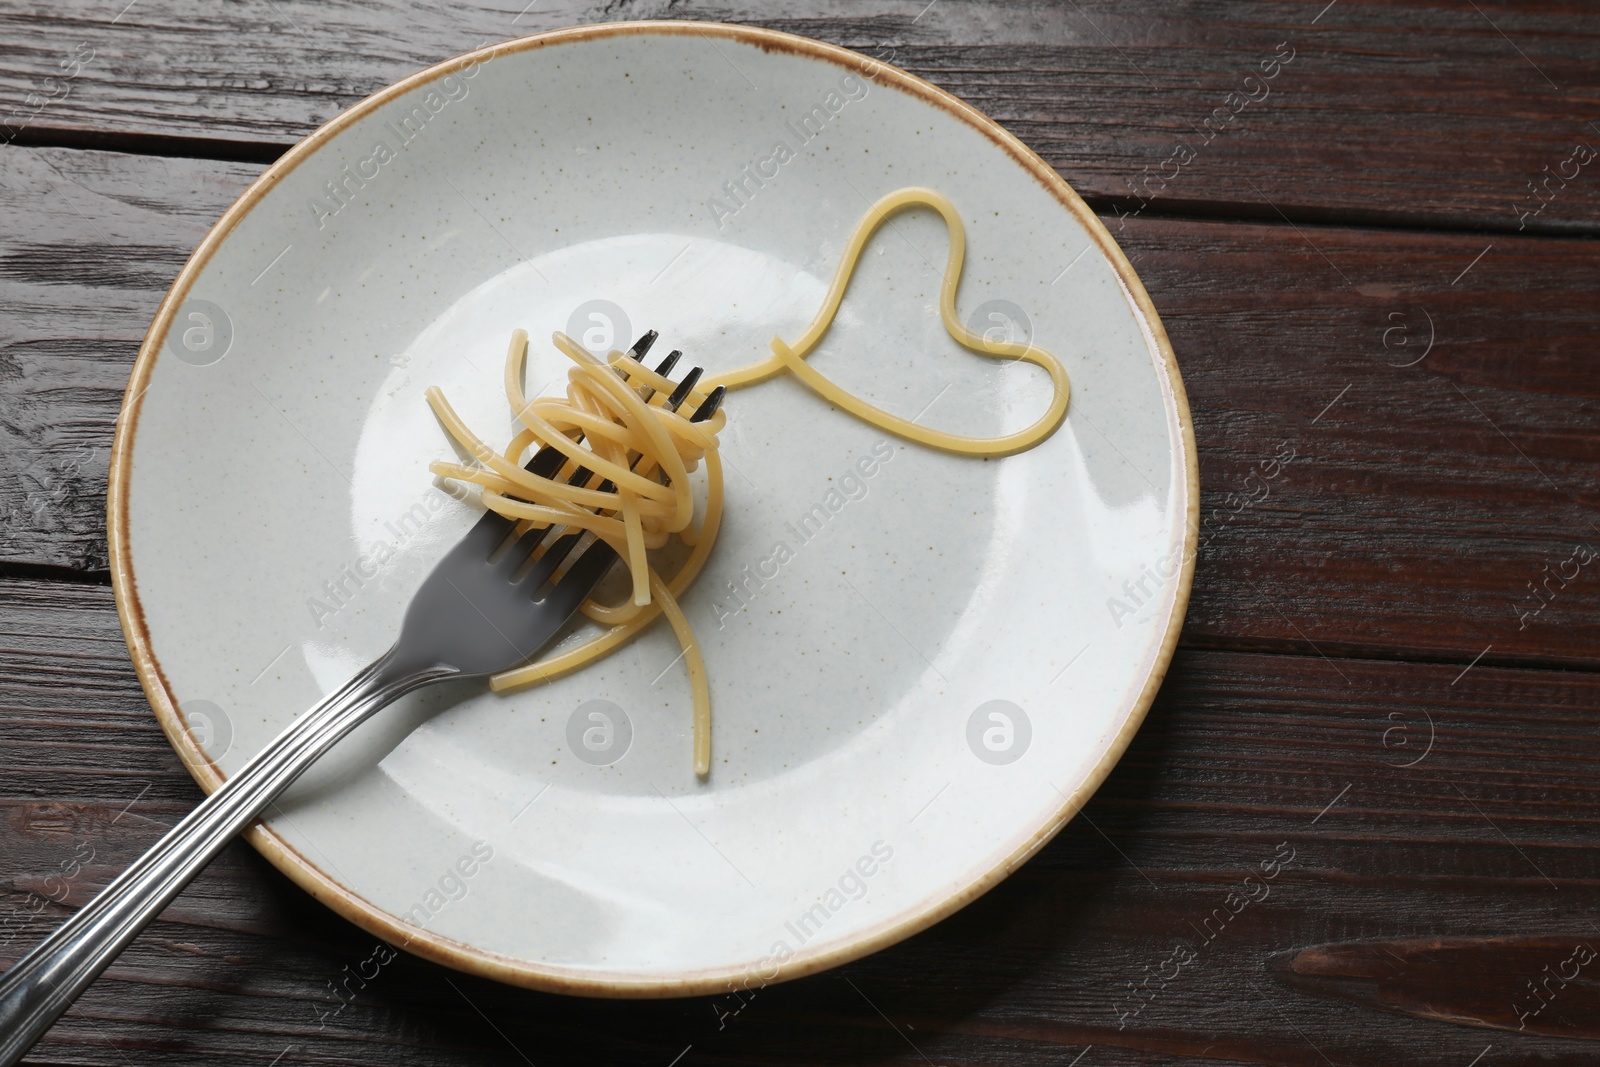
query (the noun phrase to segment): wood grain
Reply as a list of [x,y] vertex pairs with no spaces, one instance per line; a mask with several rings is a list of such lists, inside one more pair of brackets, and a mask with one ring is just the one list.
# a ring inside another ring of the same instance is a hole
[[[1600,552],[1600,493],[1592,475],[1600,455],[1600,386],[1591,356],[1600,340],[1600,246],[1588,240],[1467,235],[1114,217],[1107,220],[1150,288],[1179,356],[1195,419],[1205,511],[1186,642],[1343,655],[1423,655],[1453,662],[1600,664],[1600,560],[1579,566],[1573,553]],[[9,516],[0,561],[62,574],[97,574],[106,568],[103,487],[112,433],[130,363],[163,291],[206,226],[260,169],[250,164],[155,158],[93,151],[12,148],[0,160],[0,310],[0,517]],[[1296,456],[1268,481],[1258,472],[1285,448]],[[1104,426],[1086,392],[1073,413]],[[1107,623],[1124,621],[1108,601]]]
[[104,499],[112,433],[134,356],[163,293],[205,231],[258,171],[259,166],[86,152],[10,148],[0,152],[0,375],[0,560],[80,571],[106,570]]
[[[1600,322],[1584,292],[1600,285],[1600,251],[1590,242],[1411,233],[1330,227],[1224,226],[1145,220],[1120,236],[1163,316],[1184,372],[1201,456],[1202,544],[1186,639],[1213,643],[1310,646],[1324,653],[1385,654],[1394,649],[1469,660],[1476,656],[1592,666],[1600,641],[1600,563],[1580,563],[1600,551],[1600,489],[1592,476],[1600,457],[1600,384],[1592,354]],[[1283,447],[1296,456],[1274,480],[1261,476]]]
[[[1593,976],[1593,966],[1600,955],[1594,945],[1600,938],[1590,930],[1579,929],[1565,936],[1431,937],[1346,941],[1283,953],[1274,962],[1275,974],[1290,985],[1308,992],[1346,997],[1354,1002],[1420,1018],[1510,1032],[1600,1040],[1600,984]],[[1508,978],[1514,995],[1507,998]]]
[[[0,0],[0,858],[0,967],[7,964],[127,865],[200,798],[151,716],[128,661],[105,576],[104,493],[108,446],[131,361],[162,294],[204,232],[263,165],[341,110],[410,72],[472,47],[558,26],[617,19],[696,18],[764,25],[848,46],[932,80],[1006,124],[1090,199],[1146,280],[1178,353],[1194,414],[1205,509],[1194,593],[1179,652],[1146,725],[1086,811],[1012,878],[947,922],[853,966],[742,997],[632,1003],[550,997],[498,986],[401,955],[350,999],[334,987],[376,947],[239,842],[225,850],[32,1052],[29,1065],[562,1064],[1236,1065],[1486,1067],[1594,1064],[1588,970],[1518,1032],[1536,978],[1600,936],[1600,560],[1575,562],[1600,548],[1600,304],[1600,160],[1561,181],[1578,145],[1600,147],[1600,10],[1565,0],[1235,0],[1175,5],[1149,0],[504,0],[463,3],[127,0],[68,5]],[[1294,53],[1264,88],[1244,80],[1286,47]],[[1103,426],[1085,389],[1073,413]]]
[[[33,1064],[216,1063],[464,1064],[585,1063],[669,1064],[740,1063],[1068,1064],[1089,1044],[1088,1064],[1410,1064],[1463,1067],[1491,1041],[1479,1031],[1370,1010],[1285,987],[1271,973],[1279,953],[1320,942],[1395,937],[1583,934],[1600,897],[1600,740],[1592,725],[1600,678],[1582,673],[1448,666],[1345,659],[1338,674],[1316,656],[1181,651],[1148,721],[1102,791],[1061,836],[994,892],[922,936],[838,971],[759,992],[743,1004],[731,997],[652,1003],[586,1001],[532,994],[455,974],[402,955],[343,1007],[328,985],[372,953],[375,943],[297,890],[244,845],[234,845],[180,897],[37,1049]],[[0,935],[0,960],[8,960],[67,912],[51,903],[35,918],[30,903],[73,850],[91,847],[95,856],[70,887],[69,907],[81,903],[198,799],[132,681],[107,589],[11,579],[0,583],[0,852],[6,859],[0,909],[25,916]],[[1495,1033],[1493,1063],[1590,1064],[1594,1046],[1556,1038]],[[1490,961],[1479,986],[1522,992],[1521,971],[1495,972]]]
[[[176,151],[265,160],[350,105],[413,71],[482,44],[578,23],[660,17],[742,22],[800,33],[876,55],[948,89],[1008,126],[1083,192],[1127,211],[1178,211],[1417,223],[1500,229],[1595,229],[1600,222],[1597,163],[1565,182],[1558,174],[1578,143],[1600,146],[1600,133],[1590,124],[1600,72],[1600,11],[1561,0],[1504,5],[1458,0],[1381,4],[1358,0],[1282,0],[1175,6],[1158,1],[1068,0],[1064,3],[868,0],[563,0],[421,5],[371,0],[329,7],[300,0],[260,0],[196,9],[180,0],[117,0],[68,8],[11,0],[0,10],[0,117],[23,143],[124,147],[164,136]],[[1269,83],[1247,82],[1282,44],[1295,56]],[[1527,187],[1549,175],[1545,207]]]

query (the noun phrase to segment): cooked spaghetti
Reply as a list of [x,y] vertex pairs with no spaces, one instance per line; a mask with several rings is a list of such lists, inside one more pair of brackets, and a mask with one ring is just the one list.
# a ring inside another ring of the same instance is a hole
[[[641,386],[655,391],[657,401],[672,392],[675,384],[629,357],[617,352],[610,364],[603,363],[563,334],[554,335],[554,344],[574,362],[565,397],[524,398],[522,383],[528,336],[520,329],[513,334],[505,365],[506,396],[523,428],[499,454],[468,429],[436,386],[427,391],[428,401],[449,435],[481,465],[477,467],[439,461],[429,465],[433,474],[479,484],[484,506],[531,529],[559,526],[590,532],[625,560],[632,577],[632,598],[614,607],[587,601],[580,610],[611,629],[570,652],[494,677],[495,689],[558,677],[613,649],[664,612],[684,648],[694,697],[694,763],[697,775],[710,772],[710,703],[703,662],[677,598],[703,567],[720,522],[723,491],[715,437],[727,418],[720,410],[703,424],[640,397]],[[651,566],[646,550],[664,547],[673,535],[695,549],[669,583]],[[694,501],[688,475],[705,458],[709,487],[706,516],[699,529],[693,528]],[[544,477],[523,468],[524,454],[549,446],[566,458],[555,477]],[[697,406],[705,397],[691,393],[689,402]]]
[[[430,467],[434,474],[479,484],[484,506],[531,529],[556,525],[587,531],[611,546],[628,566],[633,595],[618,606],[586,601],[582,613],[609,629],[576,648],[494,676],[490,684],[496,691],[553,680],[610,653],[665,613],[683,649],[693,694],[693,762],[696,775],[709,774],[711,751],[709,691],[702,657],[678,599],[704,568],[720,526],[724,492],[716,439],[727,418],[722,410],[699,424],[659,403],[675,384],[620,351],[603,363],[560,332],[552,342],[573,361],[565,397],[525,398],[522,383],[528,336],[518,329],[513,335],[505,366],[505,392],[522,427],[502,452],[493,451],[466,427],[436,387],[428,389],[427,399],[447,432],[480,466],[435,461]],[[964,327],[954,310],[965,253],[965,228],[951,201],[931,189],[911,186],[882,197],[857,223],[817,315],[792,344],[774,337],[770,358],[705,380],[686,402],[691,411],[717,386],[737,389],[788,372],[836,406],[901,438],[953,453],[987,457],[1007,456],[1032,448],[1055,431],[1065,415],[1071,390],[1066,370],[1054,355],[1028,342],[993,341]],[[968,437],[928,428],[894,415],[841,388],[805,362],[832,324],[868,239],[895,213],[917,206],[933,207],[946,220],[949,250],[940,296],[940,313],[948,334],[964,347],[987,356],[1032,363],[1049,373],[1054,391],[1045,412],[1027,428],[993,438]],[[669,579],[658,573],[648,555],[675,538],[692,550]],[[566,459],[557,475],[544,478],[522,468],[527,456],[546,446],[558,449]],[[706,511],[697,527],[690,475],[703,459],[706,472]],[[591,476],[572,481],[581,468]]]

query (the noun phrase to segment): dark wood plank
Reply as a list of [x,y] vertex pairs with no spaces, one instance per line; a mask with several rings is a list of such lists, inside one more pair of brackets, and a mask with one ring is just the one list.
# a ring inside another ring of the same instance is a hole
[[0,429],[0,560],[93,571],[106,569],[104,501],[112,431],[134,356],[163,293],[205,231],[259,170],[260,166],[86,152],[9,148],[0,153]]
[[[1110,223],[1146,280],[1178,351],[1196,421],[1206,513],[1186,641],[1342,654],[1425,655],[1466,663],[1487,649],[1485,663],[1600,664],[1600,562],[1576,562],[1600,548],[1593,470],[1600,459],[1600,381],[1593,355],[1600,337],[1600,244],[1571,238],[1494,238],[1463,235],[1145,219]],[[0,343],[0,514],[8,517],[0,563],[91,574],[106,567],[103,487],[110,439],[129,365],[163,290],[207,225],[260,168],[250,165],[53,149],[13,149],[0,156]],[[1296,456],[1269,481],[1258,470],[1291,448]],[[1107,623],[1126,620],[1108,603]]]
[[[300,0],[259,0],[197,10],[180,0],[142,0],[85,9],[9,0],[0,14],[0,103],[23,142],[123,147],[141,135],[159,135],[230,158],[268,158],[344,108],[410,72],[481,44],[572,24],[624,18],[669,17],[745,22],[810,35],[892,61],[972,102],[1012,129],[1088,196],[1117,199],[1119,211],[1226,210],[1276,219],[1278,208],[1304,218],[1335,214],[1347,220],[1416,220],[1499,228],[1595,228],[1600,219],[1595,167],[1571,162],[1577,144],[1600,145],[1600,133],[1587,120],[1600,79],[1600,12],[1567,0],[1506,3],[1279,0],[1174,6],[1157,0],[906,4],[897,0],[817,0],[617,3],[592,0],[426,5],[380,2],[327,6]],[[1528,187],[1551,176],[1546,206]]]
[[[1288,984],[1314,994],[1346,997],[1358,1003],[1420,1018],[1520,1033],[1600,1040],[1600,986],[1583,973],[1600,957],[1588,932],[1574,934],[1368,939],[1320,945],[1279,956],[1273,971]],[[1523,978],[1522,995],[1506,1000],[1504,978]]]
[[[1317,657],[1181,650],[1145,728],[1085,813],[998,890],[923,935],[842,970],[759,992],[742,1006],[732,997],[652,1003],[580,1001],[497,987],[401,955],[342,1010],[327,985],[374,950],[373,942],[295,889],[246,846],[234,846],[186,892],[38,1048],[34,1064],[194,1063],[486,1064],[569,1063],[669,1064],[744,1063],[1067,1064],[1092,1044],[1081,1064],[1412,1064],[1463,1067],[1492,1042],[1491,1064],[1592,1064],[1594,1043],[1470,1029],[1388,1013],[1292,988],[1274,977],[1274,960],[1302,946],[1369,938],[1517,936],[1600,939],[1590,917],[1600,901],[1600,739],[1594,727],[1600,681],[1594,674],[1417,664],[1345,659],[1336,670]],[[70,886],[69,907],[87,898],[199,797],[155,725],[129,669],[108,590],[98,587],[0,580],[0,892],[15,923],[0,950],[7,962],[68,910],[34,903],[66,857],[90,847],[94,857]],[[1520,977],[1487,957],[1479,987],[1526,998]],[[1230,892],[1259,898],[1240,908]]]
[[[1191,640],[1365,654],[1403,650],[1450,657],[1594,665],[1600,639],[1600,372],[1595,355],[1600,310],[1589,295],[1600,285],[1600,248],[1591,242],[1256,225],[1179,224],[1150,219],[1129,225],[1121,238],[1162,314],[1183,368],[1201,457],[1202,543],[1186,635]],[[1286,449],[1295,455],[1273,479],[1273,458]]]

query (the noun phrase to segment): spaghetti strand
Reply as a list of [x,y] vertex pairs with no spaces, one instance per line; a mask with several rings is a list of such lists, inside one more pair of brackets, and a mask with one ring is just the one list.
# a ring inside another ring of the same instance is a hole
[[[469,429],[435,386],[426,397],[449,437],[481,466],[439,461],[429,466],[437,476],[479,484],[484,507],[534,527],[562,526],[587,531],[613,548],[630,571],[630,596],[614,606],[587,599],[579,610],[606,629],[576,646],[490,678],[491,689],[500,692],[559,679],[618,649],[664,615],[682,647],[693,700],[692,754],[695,774],[708,776],[711,762],[711,704],[705,663],[679,599],[703,571],[721,528],[725,488],[717,440],[727,418],[724,411],[697,424],[658,402],[677,384],[618,351],[604,364],[563,333],[553,334],[552,344],[573,362],[565,397],[526,398],[523,383],[529,338],[521,329],[512,334],[504,369],[504,391],[520,428],[502,453],[491,449]],[[907,187],[884,196],[855,225],[820,309],[793,343],[774,337],[769,358],[701,381],[685,403],[694,411],[718,385],[734,391],[786,372],[841,410],[907,440],[960,455],[998,457],[1028,450],[1050,436],[1064,420],[1070,396],[1068,372],[1054,355],[1028,342],[993,341],[966,328],[954,311],[966,250],[964,225],[952,202],[931,188]],[[963,436],[918,425],[874,405],[837,385],[806,362],[833,324],[868,240],[895,214],[920,205],[935,209],[945,221],[950,245],[938,303],[945,330],[961,345],[984,356],[1032,363],[1047,372],[1052,384],[1051,402],[1035,422],[1020,430],[991,438]],[[691,551],[671,577],[662,577],[646,554],[667,544],[675,537]],[[529,451],[549,447],[561,452],[564,462],[554,478],[534,475],[521,466]],[[689,475],[705,464],[705,515],[697,528],[693,522],[695,506]],[[570,482],[580,468],[590,475],[576,484]]]
[[[1070,382],[1064,366],[1054,355],[1030,343],[991,340],[968,329],[956,315],[955,302],[964,264],[966,242],[964,225],[951,200],[936,191],[923,187],[907,187],[883,196],[863,216],[852,232],[823,302],[813,319],[792,344],[774,337],[771,358],[711,378],[711,384],[736,389],[764,381],[786,370],[834,405],[877,427],[923,445],[963,455],[1001,457],[1027,450],[1051,435],[1064,419],[1070,396]],[[878,408],[832,382],[805,362],[832,325],[869,239],[895,214],[917,206],[931,207],[941,215],[949,233],[949,249],[940,294],[940,314],[947,333],[962,346],[989,357],[1018,360],[1039,366],[1049,374],[1053,388],[1051,402],[1039,419],[1023,430],[993,438],[962,436],[923,427]]]

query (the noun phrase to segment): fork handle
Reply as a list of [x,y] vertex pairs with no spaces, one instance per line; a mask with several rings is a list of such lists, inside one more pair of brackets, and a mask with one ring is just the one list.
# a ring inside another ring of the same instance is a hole
[[435,665],[421,669],[397,663],[393,648],[292,723],[102,891],[0,978],[0,1067],[12,1067],[94,979],[239,831],[253,820],[324,752],[368,717],[407,692],[458,673],[452,668]]

